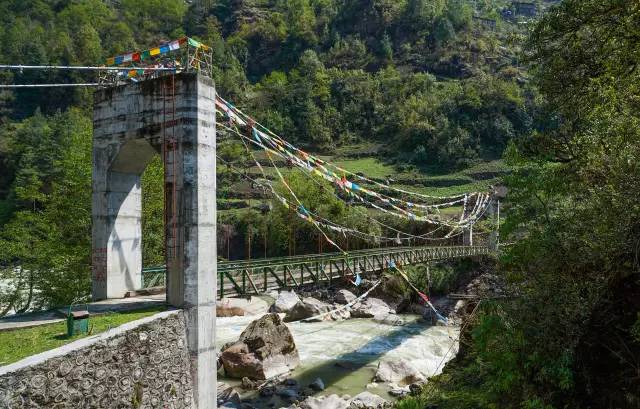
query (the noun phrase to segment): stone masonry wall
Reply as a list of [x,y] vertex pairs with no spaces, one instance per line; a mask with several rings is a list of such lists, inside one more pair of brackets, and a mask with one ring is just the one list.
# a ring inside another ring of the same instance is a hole
[[64,346],[0,368],[0,408],[192,408],[193,395],[189,359],[185,331],[185,319],[182,311],[168,311],[140,320],[128,323],[99,335],[79,340]]

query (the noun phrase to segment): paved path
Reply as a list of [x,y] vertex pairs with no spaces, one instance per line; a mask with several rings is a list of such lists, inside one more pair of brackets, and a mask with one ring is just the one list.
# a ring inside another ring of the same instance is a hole
[[[75,305],[72,310],[83,310],[88,309],[91,314],[101,314],[109,312],[123,312],[143,309],[153,307],[161,306],[165,304],[165,294],[157,294],[157,295],[133,297],[129,298],[104,300],[94,303]],[[0,318],[0,331],[31,327],[64,321],[69,308],[68,306],[62,308],[39,312],[28,313]]]

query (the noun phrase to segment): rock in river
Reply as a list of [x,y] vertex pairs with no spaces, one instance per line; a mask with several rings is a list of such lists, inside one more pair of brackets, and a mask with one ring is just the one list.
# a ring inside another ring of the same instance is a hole
[[309,397],[298,405],[291,406],[289,409],[295,408],[310,409],[346,409],[350,408],[373,409],[382,409],[390,406],[389,402],[377,395],[367,392],[363,392],[352,398],[346,395],[342,397],[335,395],[315,397]]
[[397,360],[384,360],[379,363],[375,378],[378,381],[392,383],[404,386],[419,382],[424,382],[425,378],[419,370],[415,368],[411,362],[403,359]]
[[325,387],[324,383],[321,378],[316,378],[309,386],[312,390],[319,391],[321,391],[325,389]]
[[292,291],[282,291],[278,296],[273,306],[273,312],[282,313],[287,313],[301,300],[296,293]]
[[292,308],[286,315],[284,321],[287,322],[291,322],[312,317],[322,313],[328,312],[332,309],[331,305],[312,297],[305,297]]
[[335,296],[335,301],[336,303],[345,305],[353,301],[357,298],[353,293],[348,290],[344,289],[339,289],[341,290],[338,290]]
[[334,394],[329,396],[311,397],[308,398],[297,407],[304,409],[347,409],[349,406],[349,402],[343,399],[337,395]]
[[299,364],[299,355],[291,333],[278,314],[268,314],[250,323],[242,333],[238,341],[227,348],[223,351],[220,358],[224,367],[227,376],[240,379],[244,377],[252,379],[269,379],[289,372]]
[[379,396],[366,391],[357,395],[352,399],[350,401],[350,407],[372,409],[381,409],[387,407],[389,404],[389,402]]
[[391,309],[387,303],[380,299],[374,298],[369,298],[365,300],[356,304],[352,307],[351,316],[355,318],[370,318],[384,316],[395,313],[395,311]]

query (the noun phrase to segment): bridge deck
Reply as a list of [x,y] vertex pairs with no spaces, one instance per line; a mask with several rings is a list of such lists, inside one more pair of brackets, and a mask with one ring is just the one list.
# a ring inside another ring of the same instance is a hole
[[[257,294],[274,289],[295,288],[305,284],[334,281],[354,272],[362,274],[381,271],[387,268],[392,260],[399,265],[408,265],[454,258],[489,254],[489,248],[485,246],[440,246],[436,247],[395,247],[353,251],[346,257],[340,253],[330,253],[248,260],[218,262],[218,297]],[[165,268],[143,269],[143,287],[164,285]]]

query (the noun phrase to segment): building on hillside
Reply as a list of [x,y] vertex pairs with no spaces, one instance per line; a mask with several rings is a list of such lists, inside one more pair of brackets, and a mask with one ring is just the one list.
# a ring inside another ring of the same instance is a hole
[[535,2],[527,1],[513,1],[512,4],[512,8],[516,16],[520,16],[535,17],[537,14],[537,7]]

